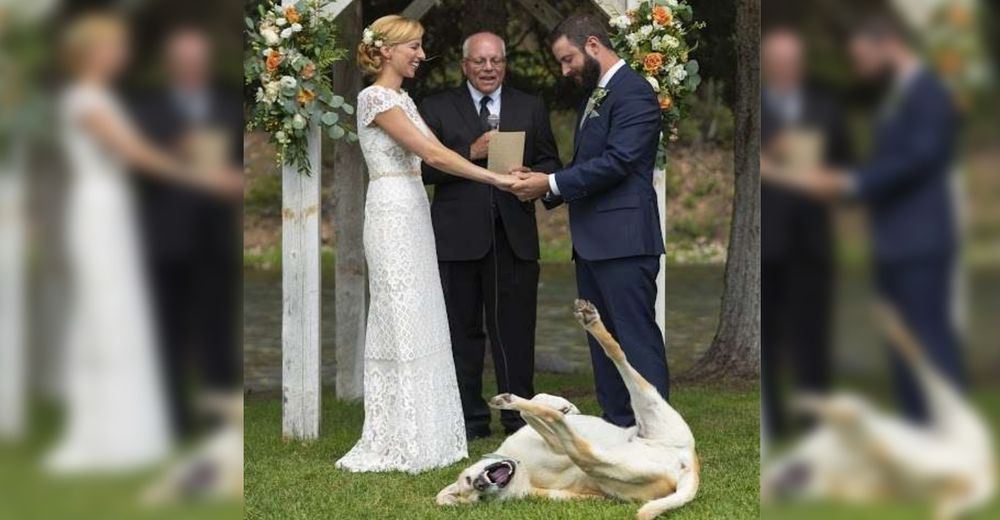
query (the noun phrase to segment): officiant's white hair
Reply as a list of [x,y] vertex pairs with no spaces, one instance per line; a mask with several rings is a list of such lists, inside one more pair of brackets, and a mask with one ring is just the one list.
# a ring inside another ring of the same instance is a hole
[[463,54],[463,58],[468,58],[471,40],[475,37],[483,35],[490,35],[500,41],[503,56],[506,57],[506,45],[504,40],[497,34],[487,31],[481,31],[470,35],[464,40],[462,46]]

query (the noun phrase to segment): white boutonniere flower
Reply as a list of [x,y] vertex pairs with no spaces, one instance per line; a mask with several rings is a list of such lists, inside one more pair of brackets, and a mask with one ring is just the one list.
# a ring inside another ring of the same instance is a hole
[[598,110],[609,92],[608,89],[601,87],[596,87],[592,93],[588,101],[588,104],[590,108],[588,118],[592,118],[599,117]]

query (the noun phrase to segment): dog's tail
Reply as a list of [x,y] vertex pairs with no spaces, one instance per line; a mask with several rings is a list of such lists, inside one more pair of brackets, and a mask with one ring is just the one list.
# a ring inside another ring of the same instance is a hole
[[700,470],[698,457],[695,454],[692,471],[682,474],[679,479],[675,491],[671,494],[664,497],[652,500],[646,503],[638,510],[637,517],[638,520],[650,520],[664,512],[678,508],[689,502],[696,496],[700,482]]

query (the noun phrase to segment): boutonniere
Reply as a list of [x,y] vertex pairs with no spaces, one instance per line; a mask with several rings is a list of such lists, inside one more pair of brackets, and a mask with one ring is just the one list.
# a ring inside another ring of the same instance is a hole
[[608,94],[609,90],[602,87],[596,87],[592,93],[588,101],[588,105],[590,106],[589,114],[588,118],[598,117],[599,115],[597,111]]

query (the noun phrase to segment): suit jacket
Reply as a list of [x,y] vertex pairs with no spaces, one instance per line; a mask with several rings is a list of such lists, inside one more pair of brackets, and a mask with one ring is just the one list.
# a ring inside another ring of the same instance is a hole
[[[761,255],[763,261],[784,261],[793,256],[810,258],[816,260],[830,260],[833,254],[833,240],[828,206],[800,194],[765,183],[761,187]],[[798,125],[820,131],[824,141],[825,163],[835,166],[846,167],[852,159],[850,141],[841,109],[832,99],[815,89],[805,88],[802,93],[802,111]],[[766,96],[762,103],[762,145],[765,149],[779,133],[784,130],[786,125]]]
[[[238,245],[239,235],[238,220],[239,205],[190,188],[145,175],[136,175],[135,179],[140,197],[140,213],[147,242],[146,247],[151,259],[188,258],[197,253],[230,255]],[[135,97],[131,105],[132,116],[145,136],[158,145],[171,150],[192,126],[169,91],[156,91]],[[224,131],[229,137],[229,156],[233,164],[242,164],[243,114],[239,97],[219,89],[211,91],[207,123]]]
[[574,255],[586,260],[599,260],[664,254],[657,199],[652,180],[661,128],[659,103],[652,87],[628,66],[623,66],[610,79],[606,87],[608,92],[593,116],[589,116],[580,129],[580,123],[584,110],[580,110],[575,138],[574,158],[570,167],[554,174],[560,196],[544,201],[547,207],[552,208],[564,202],[568,203]]
[[[431,211],[439,261],[469,261],[483,258],[491,248],[494,225],[494,202],[514,254],[522,260],[536,260],[540,257],[534,202],[521,202],[513,195],[490,186],[445,173],[424,163],[422,169],[424,183],[436,185]],[[505,85],[501,92],[500,131],[525,131],[524,164],[533,170],[548,173],[561,167],[546,108],[541,98],[527,94]],[[428,97],[418,106],[422,116],[429,127],[444,145],[468,159],[470,147],[483,133],[480,119],[467,85],[463,85]],[[485,167],[487,160],[476,160],[476,164]]]
[[877,123],[872,158],[857,170],[857,194],[869,207],[875,258],[880,261],[892,261],[951,254],[957,246],[956,223],[948,177],[954,165],[955,141],[959,125],[958,116],[946,87],[930,71],[922,70],[914,77],[897,102]]

